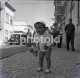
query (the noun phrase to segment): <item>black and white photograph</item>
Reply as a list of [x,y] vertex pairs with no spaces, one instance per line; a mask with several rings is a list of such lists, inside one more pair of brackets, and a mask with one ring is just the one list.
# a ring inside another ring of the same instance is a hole
[[80,78],[80,0],[0,0],[0,78]]

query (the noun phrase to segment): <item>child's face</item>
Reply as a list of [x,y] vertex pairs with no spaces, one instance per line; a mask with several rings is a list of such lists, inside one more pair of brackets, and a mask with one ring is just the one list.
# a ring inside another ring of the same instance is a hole
[[46,27],[45,27],[41,24],[37,24],[35,27],[37,33],[41,35],[44,34],[44,33],[46,29]]

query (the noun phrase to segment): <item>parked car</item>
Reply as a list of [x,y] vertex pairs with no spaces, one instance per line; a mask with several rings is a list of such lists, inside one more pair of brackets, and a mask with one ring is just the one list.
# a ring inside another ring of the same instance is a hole
[[8,44],[12,45],[13,44],[20,45],[20,36],[22,35],[18,34],[12,34],[9,40],[8,39]]
[[26,45],[26,34],[12,34],[9,40],[8,39],[8,44],[13,45],[13,44],[20,45]]

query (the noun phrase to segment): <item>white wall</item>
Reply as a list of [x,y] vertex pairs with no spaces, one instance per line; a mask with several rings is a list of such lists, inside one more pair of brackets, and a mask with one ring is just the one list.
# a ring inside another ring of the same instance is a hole
[[5,5],[5,11],[10,15],[13,17],[14,17],[14,12],[7,7]]
[[1,1],[1,5],[3,9],[1,12],[0,10],[1,14],[1,19],[0,17],[1,21],[1,26],[2,30],[0,32],[0,41],[3,42],[4,38],[4,18],[5,14],[4,3],[5,1],[4,0],[0,0]]
[[[14,12],[7,7],[5,5],[5,14],[4,21],[5,19],[4,28],[4,41],[5,39],[5,30],[8,30],[8,40],[10,37],[12,31],[13,33],[13,27],[14,26],[10,25],[10,18],[13,17],[14,19]],[[9,15],[9,24],[7,24],[5,18],[6,20],[6,13],[10,14]]]
[[25,26],[14,26],[14,31],[20,31],[27,32],[27,29],[29,29]]
[[[5,42],[5,38],[6,34],[5,36],[5,30],[9,31],[8,32],[8,40],[10,36],[10,35],[13,30],[13,26],[11,25],[10,24],[10,17],[13,17],[13,21],[14,19],[14,12],[11,10],[6,6],[5,5],[5,1],[2,1],[2,5],[3,9],[1,12],[1,22],[2,30],[0,32],[0,41]],[[6,13],[10,14],[9,15],[9,24],[6,23]]]

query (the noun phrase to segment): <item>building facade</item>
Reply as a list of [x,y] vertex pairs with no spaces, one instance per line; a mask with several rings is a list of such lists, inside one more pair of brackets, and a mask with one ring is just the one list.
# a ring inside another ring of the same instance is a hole
[[0,0],[1,5],[0,18],[0,30],[1,28],[0,33],[0,42],[3,43],[7,42],[10,37],[10,36],[13,32],[13,28],[14,14],[15,10],[16,11],[10,4],[7,0]]
[[80,50],[80,41],[79,43],[80,39],[80,1],[78,1],[78,25],[77,23],[78,29],[78,50]]
[[21,21],[23,22],[19,21],[18,22],[14,22],[14,32],[17,31],[19,32],[20,31],[27,33],[27,30],[28,28],[25,22]]
[[80,33],[78,29],[80,24],[79,25],[80,19],[79,21],[80,15],[79,16],[80,12],[80,1],[76,1],[70,0],[72,1],[54,1],[55,7],[55,22],[59,25],[57,26],[62,28],[64,32],[63,33],[63,44],[66,48],[66,35],[64,29],[67,23],[68,25],[69,21],[68,22],[69,18],[72,18],[72,21],[75,26],[75,42],[74,40],[75,44],[75,48],[78,49],[80,48],[78,48],[79,46],[77,45],[80,45],[78,41],[80,35],[77,34]]

